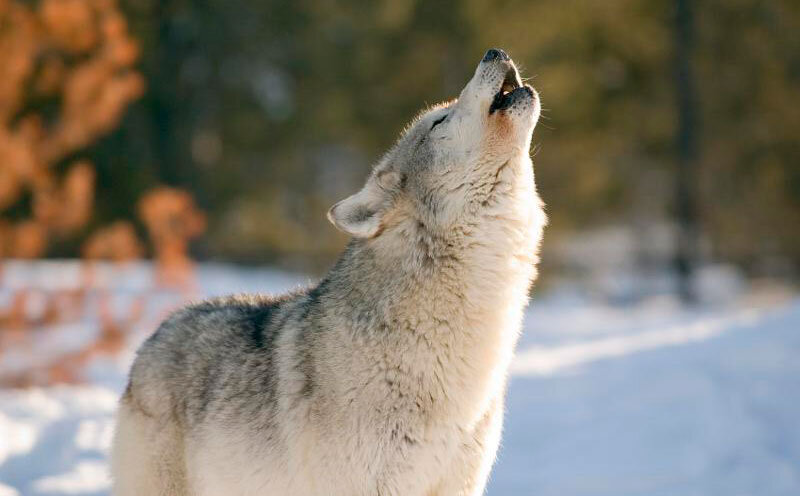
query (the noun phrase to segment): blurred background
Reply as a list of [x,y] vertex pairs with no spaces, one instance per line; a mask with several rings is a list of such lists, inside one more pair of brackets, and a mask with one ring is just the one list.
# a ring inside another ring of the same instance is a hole
[[538,186],[551,220],[543,244],[541,273],[527,317],[511,387],[507,436],[488,494],[800,494],[800,403],[789,391],[800,391],[800,305],[795,297],[800,261],[800,3],[790,0],[441,1],[385,0],[372,2],[215,0],[0,0],[0,494],[108,494],[105,460],[114,402],[136,346],[169,310],[191,298],[240,291],[278,291],[315,280],[348,241],[325,220],[326,208],[359,188],[370,168],[424,106],[457,96],[487,48],[505,48],[542,95],[544,109],[531,148]]

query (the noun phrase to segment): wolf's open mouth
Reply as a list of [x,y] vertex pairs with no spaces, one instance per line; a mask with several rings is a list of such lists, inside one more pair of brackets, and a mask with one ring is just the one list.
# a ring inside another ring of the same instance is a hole
[[514,93],[522,87],[522,82],[516,68],[512,66],[508,70],[502,83],[500,89],[495,95],[489,110],[490,114],[497,110],[501,110],[509,107],[514,102]]

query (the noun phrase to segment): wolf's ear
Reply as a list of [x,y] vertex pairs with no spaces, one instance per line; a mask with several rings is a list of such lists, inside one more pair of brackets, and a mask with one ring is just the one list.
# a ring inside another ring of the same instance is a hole
[[328,211],[327,216],[331,223],[343,232],[359,238],[370,238],[379,233],[381,226],[381,219],[382,215],[380,198],[375,198],[376,192],[371,191],[369,183],[359,192],[333,205]]
[[355,237],[362,238],[372,238],[380,233],[382,226],[382,217],[392,201],[392,194],[401,187],[401,176],[396,172],[384,170],[374,174],[359,192],[337,203],[330,208],[327,215],[329,220],[340,230]]

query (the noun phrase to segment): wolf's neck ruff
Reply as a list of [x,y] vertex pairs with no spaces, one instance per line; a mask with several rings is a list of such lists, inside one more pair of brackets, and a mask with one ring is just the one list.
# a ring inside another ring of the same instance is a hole
[[[417,313],[429,312],[432,306],[439,310],[458,312],[494,306],[496,301],[505,297],[503,288],[522,286],[527,290],[535,269],[537,244],[544,222],[530,171],[530,160],[526,157],[517,157],[512,164],[506,164],[500,173],[508,176],[498,183],[486,187],[506,189],[496,198],[491,194],[482,196],[484,203],[491,202],[491,206],[483,205],[480,213],[460,224],[452,226],[443,232],[435,232],[414,219],[385,231],[378,238],[353,241],[329,277],[333,279],[345,278],[350,286],[366,286],[364,294],[367,299],[395,302],[417,298],[420,293],[427,293],[433,297],[420,302]],[[450,309],[445,307],[452,298],[457,298]],[[386,309],[387,305],[379,304],[374,307]]]
[[[533,181],[530,158],[521,153],[503,166],[497,187],[503,189],[500,194],[488,193],[480,197],[492,200],[490,206],[484,205],[479,214],[445,232],[433,233],[413,221],[386,230],[377,238],[353,241],[324,283],[325,292],[337,296],[332,311],[339,315],[341,326],[354,335],[353,354],[373,354],[376,342],[385,361],[381,370],[403,370],[420,380],[408,388],[408,402],[422,396],[436,400],[427,413],[448,422],[458,422],[466,426],[476,421],[502,387],[516,340],[529,286],[535,274],[536,250],[544,223],[544,217]],[[460,389],[459,395],[444,393]],[[371,351],[361,351],[362,344]]]

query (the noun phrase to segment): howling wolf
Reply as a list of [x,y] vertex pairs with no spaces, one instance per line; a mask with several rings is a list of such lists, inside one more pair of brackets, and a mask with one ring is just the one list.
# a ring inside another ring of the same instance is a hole
[[430,108],[417,117],[374,168],[361,190],[334,205],[327,214],[332,223],[353,238],[338,261],[317,286],[278,297],[243,295],[217,299],[189,306],[170,316],[140,348],[119,407],[112,456],[113,493],[118,496],[172,495],[221,496],[419,496],[482,495],[499,443],[507,375],[535,267],[545,216],[535,185],[529,146],[541,110],[537,91],[522,82],[513,61],[501,49],[488,50],[458,99]]

